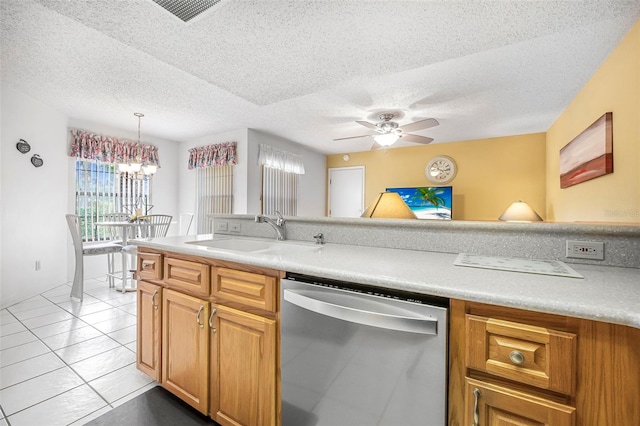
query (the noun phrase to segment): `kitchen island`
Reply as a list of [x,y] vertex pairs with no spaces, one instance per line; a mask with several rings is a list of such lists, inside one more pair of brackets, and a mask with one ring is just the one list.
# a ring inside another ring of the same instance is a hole
[[[379,287],[529,310],[608,322],[640,328],[640,269],[577,264],[571,264],[572,268],[585,278],[575,278],[455,266],[456,254],[327,243],[312,250],[299,251],[291,250],[285,253],[257,252],[246,252],[213,248],[192,242],[218,239],[243,238],[229,235],[208,235],[173,237],[135,242],[138,246],[190,255],[206,257],[313,276],[365,284]],[[313,243],[301,242],[313,247]]]
[[[272,278],[274,286],[288,272],[303,274],[446,298],[450,300],[449,369],[449,425],[470,424],[475,412],[483,419],[498,419],[511,422],[537,421],[543,424],[636,424],[640,413],[634,399],[639,394],[640,358],[640,269],[610,266],[571,264],[571,268],[584,278],[563,277],[456,266],[457,254],[330,243],[317,246],[307,242],[286,241],[279,244],[305,245],[303,250],[290,249],[245,251],[221,249],[205,245],[207,240],[239,238],[226,235],[201,235],[203,236],[174,237],[136,242],[142,255],[146,254],[204,265],[202,275],[211,267],[212,275],[226,274],[235,269],[249,273],[250,280],[255,280],[256,275]],[[260,307],[248,312],[252,320],[261,322],[261,336],[278,331],[278,312]],[[276,408],[269,424],[279,423],[279,390],[277,373],[273,381]],[[210,300],[212,309],[225,311],[224,296],[218,300],[214,294]],[[203,410],[222,424],[235,424],[222,421],[208,407]],[[277,338],[272,338],[276,348],[271,364],[278,359]],[[159,278],[151,282],[161,288],[166,282]],[[139,271],[143,272],[145,267],[139,259]],[[270,371],[277,371],[277,360]],[[243,308],[237,304],[231,308]]]

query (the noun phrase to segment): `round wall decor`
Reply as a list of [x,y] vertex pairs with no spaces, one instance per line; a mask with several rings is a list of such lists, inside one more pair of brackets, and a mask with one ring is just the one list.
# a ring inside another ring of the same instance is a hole
[[432,158],[428,163],[425,170],[425,175],[429,181],[438,184],[445,184],[450,182],[454,179],[457,172],[457,166],[452,157],[441,155]]
[[16,145],[17,150],[24,154],[30,151],[31,148],[28,142],[23,139],[20,139],[20,140]]
[[34,154],[31,158],[31,163],[36,167],[40,167],[43,165],[43,161],[41,157],[37,154]]

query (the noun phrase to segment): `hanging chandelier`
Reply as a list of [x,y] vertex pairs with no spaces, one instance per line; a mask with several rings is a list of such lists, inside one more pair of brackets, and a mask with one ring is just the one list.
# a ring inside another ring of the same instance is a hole
[[150,179],[157,170],[157,166],[152,164],[143,163],[141,155],[139,150],[141,145],[140,138],[140,129],[141,119],[145,115],[142,113],[134,112],[134,116],[138,117],[138,135],[137,146],[138,150],[134,161],[127,163],[122,163],[118,164],[119,173],[127,173],[128,177],[139,180],[143,180],[146,176]]

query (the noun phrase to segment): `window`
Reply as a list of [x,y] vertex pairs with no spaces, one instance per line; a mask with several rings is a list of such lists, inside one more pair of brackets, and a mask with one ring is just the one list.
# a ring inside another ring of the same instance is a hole
[[292,216],[297,216],[298,184],[300,175],[269,167],[263,166],[262,181],[262,197],[261,214],[272,215],[276,210],[283,215]]
[[196,180],[197,208],[197,233],[212,233],[211,222],[209,214],[233,214],[233,165],[224,165],[226,166],[198,168]]
[[99,241],[111,238],[110,230],[95,226],[94,223],[103,220],[105,215],[110,213],[121,212],[132,214],[136,212],[136,208],[141,208],[146,214],[151,205],[151,181],[146,175],[141,179],[135,179],[124,173],[117,173],[117,164],[103,162],[96,160],[87,160],[77,159],[75,163],[75,214],[81,217],[81,232],[83,241]]
[[298,198],[298,190],[300,175],[305,173],[302,157],[300,155],[276,149],[267,145],[259,144],[259,163],[262,167],[262,181],[261,214],[273,215],[276,210],[283,215],[292,216],[297,216]]

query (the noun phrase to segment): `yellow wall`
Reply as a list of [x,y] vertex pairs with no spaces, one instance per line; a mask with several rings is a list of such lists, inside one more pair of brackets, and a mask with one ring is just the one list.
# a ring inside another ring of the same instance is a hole
[[[580,221],[640,223],[640,20],[610,55],[553,125],[547,132],[546,166],[547,220],[561,222]],[[613,112],[613,136],[614,172],[562,190],[559,181],[559,150],[607,111]]]
[[448,155],[457,162],[458,172],[454,180],[447,185],[453,186],[453,220],[496,220],[511,203],[520,199],[526,201],[544,218],[545,204],[545,133],[532,134],[441,144],[422,145],[374,151],[351,153],[349,161],[345,162],[342,154],[327,156],[327,168],[365,165],[365,207],[371,203],[377,193],[384,191],[386,187],[421,186],[435,186],[426,179],[425,170],[428,160],[437,155]]

